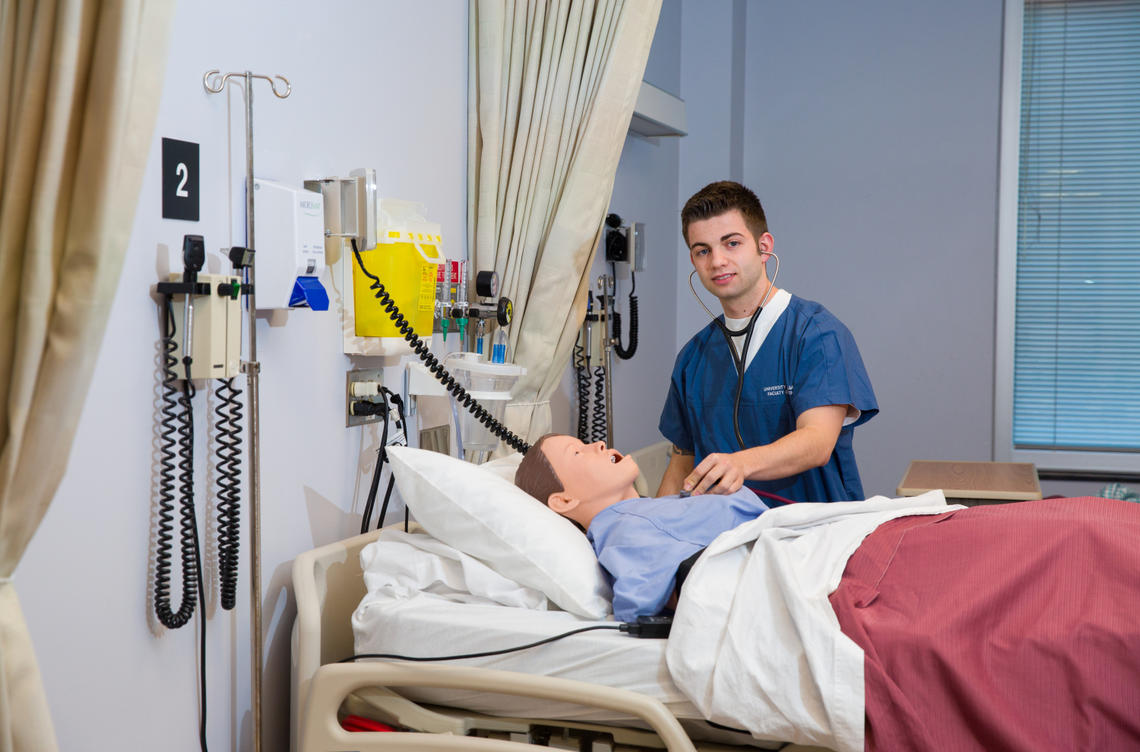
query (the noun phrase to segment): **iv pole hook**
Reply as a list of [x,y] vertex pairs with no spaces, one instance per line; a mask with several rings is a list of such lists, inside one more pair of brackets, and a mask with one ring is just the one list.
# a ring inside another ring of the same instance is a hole
[[[272,77],[260,74],[231,73],[221,74],[219,69],[213,69],[205,73],[203,77],[203,85],[208,93],[220,93],[225,87],[230,78],[256,78],[268,81],[275,96],[283,99],[288,97],[291,93],[291,84],[285,77],[277,74]],[[283,84],[284,90],[278,91],[278,79]],[[210,81],[212,77],[216,79],[213,86]]]

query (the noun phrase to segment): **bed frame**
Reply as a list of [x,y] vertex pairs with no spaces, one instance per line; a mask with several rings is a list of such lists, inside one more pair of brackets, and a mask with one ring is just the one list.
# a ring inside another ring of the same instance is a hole
[[[354,653],[351,615],[365,593],[359,555],[361,548],[377,538],[378,530],[309,551],[297,557],[292,571],[297,613],[292,639],[292,749],[296,752],[319,752],[412,749],[520,752],[540,745],[591,751],[594,741],[608,743],[613,750],[658,749],[682,752],[746,749],[691,740],[673,715],[658,700],[638,693],[585,682],[505,671],[441,665],[386,662],[336,663]],[[612,725],[479,715],[457,709],[417,704],[392,689],[411,686],[478,690],[572,702],[626,714],[640,719],[651,731]],[[367,692],[368,717],[408,731],[392,732],[347,732],[340,726],[340,716],[352,710],[356,691]],[[781,748],[788,752],[810,752],[813,748],[793,745]]]

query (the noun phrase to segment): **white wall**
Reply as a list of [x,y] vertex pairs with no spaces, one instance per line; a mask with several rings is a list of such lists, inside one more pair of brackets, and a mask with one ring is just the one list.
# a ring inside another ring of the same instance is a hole
[[915,3],[908,0],[878,0],[871,6],[829,0],[810,4],[774,2],[748,3],[747,123],[744,174],[763,200],[783,264],[780,286],[823,303],[853,329],[882,409],[880,415],[856,431],[855,449],[867,493],[892,493],[911,459],[992,460],[993,362],[995,292],[997,163],[1002,4],[993,0],[966,0],[954,3]]
[[[466,217],[466,3],[444,0],[416,2],[233,2],[181,0],[176,11],[161,106],[123,275],[62,486],[16,574],[62,750],[197,750],[196,625],[171,632],[154,626],[149,585],[155,512],[158,318],[150,289],[169,268],[178,268],[182,234],[204,234],[213,269],[224,269],[215,252],[244,239],[244,159],[243,102],[240,93],[207,95],[201,77],[209,69],[286,75],[294,87],[289,99],[277,100],[263,81],[254,89],[255,174],[299,186],[303,179],[345,174],[354,167],[376,167],[382,194],[424,202],[431,218],[443,224],[448,256],[462,257]],[[289,568],[296,553],[356,532],[379,437],[377,430],[344,428],[344,378],[349,367],[380,367],[381,360],[343,356],[335,303],[328,312],[294,311],[279,320],[260,319],[257,332],[261,379],[262,579],[265,638],[265,750],[287,749],[289,640],[294,610]],[[238,607],[235,613],[218,613],[215,594],[209,594],[208,665],[209,741],[214,750],[250,748],[248,537],[243,529]],[[196,223],[160,219],[160,138],[164,136],[201,143],[202,219]],[[205,394],[198,397],[199,516],[206,499]]]

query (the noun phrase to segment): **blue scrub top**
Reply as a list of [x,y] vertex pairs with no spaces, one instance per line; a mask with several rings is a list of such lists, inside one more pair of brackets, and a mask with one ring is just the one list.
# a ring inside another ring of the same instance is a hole
[[[852,405],[862,413],[855,422],[842,428],[830,460],[824,465],[784,479],[769,481],[746,481],[749,487],[799,501],[822,502],[865,499],[852,447],[853,429],[879,412],[870,381],[851,332],[823,306],[793,295],[746,370],[739,412],[740,429],[747,448],[768,444],[794,431],[797,416],[811,408],[828,405]],[[711,323],[688,342],[677,357],[659,427],[662,435],[678,447],[694,451],[696,465],[710,453],[729,453],[741,450],[733,430],[733,409],[737,383],[736,367],[726,341],[715,323]]]
[[636,498],[619,502],[600,511],[590,523],[587,534],[600,563],[610,577],[613,593],[613,609],[616,620],[632,622],[639,616],[657,615],[664,609],[673,591],[677,570],[680,564],[704,548],[721,533],[759,516],[769,507],[748,489],[742,488],[730,495],[668,496],[657,498]]

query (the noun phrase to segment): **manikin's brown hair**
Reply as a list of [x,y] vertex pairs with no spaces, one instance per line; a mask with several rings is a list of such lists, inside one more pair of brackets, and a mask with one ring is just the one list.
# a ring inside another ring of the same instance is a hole
[[682,228],[683,237],[688,245],[688,230],[691,223],[719,216],[733,210],[739,210],[746,225],[756,239],[769,230],[762,205],[754,192],[739,183],[731,181],[719,181],[707,185],[692,196],[685,204],[681,212]]
[[543,443],[549,438],[558,434],[546,434],[533,443],[524,456],[516,471],[515,478],[515,485],[546,505],[551,494],[564,492],[564,486],[542,448]]

